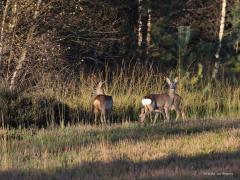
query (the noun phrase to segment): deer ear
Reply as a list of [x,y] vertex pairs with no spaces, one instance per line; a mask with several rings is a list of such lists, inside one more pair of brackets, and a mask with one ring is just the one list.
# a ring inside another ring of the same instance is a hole
[[170,86],[171,82],[169,78],[166,78],[166,81]]
[[102,87],[103,83],[101,80],[98,84],[98,87]]
[[174,80],[174,83],[177,83],[178,82],[178,78],[177,76]]

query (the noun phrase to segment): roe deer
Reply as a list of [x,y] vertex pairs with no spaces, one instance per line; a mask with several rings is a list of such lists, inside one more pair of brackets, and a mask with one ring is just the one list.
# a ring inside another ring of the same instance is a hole
[[169,78],[166,78],[166,80],[169,86],[169,91],[168,93],[158,94],[151,94],[146,96],[142,99],[142,103],[143,107],[141,108],[141,112],[139,116],[140,119],[139,119],[141,123],[145,120],[146,115],[152,112],[155,112],[154,124],[155,123],[157,118],[160,113],[162,113],[164,117],[164,119],[170,120],[170,117],[169,110],[175,110],[177,115],[176,116],[176,120],[178,119],[180,115],[181,115],[183,119],[185,119],[185,115],[181,108],[180,108],[182,100],[181,96],[175,93],[178,80],[176,77],[172,83]]
[[[92,110],[94,114],[95,118],[94,120],[96,124],[97,123],[97,119],[100,114],[100,119],[101,123],[106,123],[106,114],[107,114],[111,113],[113,105],[113,101],[112,96],[105,95],[104,91],[102,87],[103,84],[101,80],[97,85],[95,91],[95,97],[93,98],[92,105]],[[109,120],[110,122],[110,119]]]

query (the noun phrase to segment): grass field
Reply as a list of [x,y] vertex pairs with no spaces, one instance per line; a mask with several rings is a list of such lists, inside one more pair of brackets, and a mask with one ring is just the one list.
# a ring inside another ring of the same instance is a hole
[[[142,97],[150,93],[163,93],[168,91],[168,86],[165,80],[165,76],[161,73],[155,70],[141,66],[137,66],[133,68],[118,69],[109,76],[107,66],[105,72],[94,72],[90,75],[83,72],[80,73],[79,78],[75,79],[71,76],[63,81],[62,78],[54,77],[49,77],[45,75],[33,86],[21,85],[15,92],[10,92],[7,83],[3,80],[0,85],[0,124],[10,125],[14,127],[45,126],[56,122],[60,125],[63,121],[65,125],[69,123],[71,124],[82,123],[88,124],[92,122],[90,110],[91,104],[92,94],[94,87],[94,81],[104,80],[104,90],[107,95],[112,95],[114,103],[113,108],[113,121],[118,123],[133,122],[137,121],[140,110]],[[193,74],[185,74],[180,80],[177,89],[177,93],[183,98],[182,107],[188,119],[211,118],[211,119],[232,118],[232,119],[240,117],[240,87],[238,81],[222,80],[212,85],[207,78],[204,79]],[[171,72],[167,75],[173,79],[176,73]],[[174,113],[171,117],[174,118]]]
[[[193,76],[182,76],[177,91],[183,98],[183,107],[188,119],[184,121],[173,121],[167,122],[159,119],[156,125],[151,125],[148,119],[144,125],[137,123],[141,99],[145,95],[149,93],[160,93],[168,91],[163,75],[153,70],[137,67],[128,70],[120,69],[108,77],[106,73],[93,72],[92,76],[81,73],[78,80],[71,80],[52,79],[44,76],[34,87],[22,90],[21,88],[15,92],[10,92],[6,83],[2,82],[0,88],[0,118],[1,122],[0,137],[0,179],[162,179],[184,179],[188,178],[209,179],[215,178],[232,179],[240,179],[240,89],[239,82],[230,82],[226,80],[219,82],[213,86],[209,86],[207,79],[203,79]],[[105,125],[101,126],[92,124],[91,114],[89,110],[94,76],[104,81],[105,92],[113,96],[114,103],[113,122],[111,126]],[[174,119],[175,113],[170,115]],[[175,74],[170,74],[172,78]]]
[[183,179],[190,178],[199,178],[210,179],[215,178],[236,179],[240,177],[240,120],[236,119],[220,120],[193,120],[174,122],[161,122],[154,126],[150,125],[141,126],[135,123],[125,123],[121,125],[105,126],[101,127],[84,125],[67,126],[62,128],[32,129],[1,129],[0,134],[1,138],[0,142],[1,146],[0,153],[1,166],[0,179],[154,179],[167,178],[172,179],[179,178]]

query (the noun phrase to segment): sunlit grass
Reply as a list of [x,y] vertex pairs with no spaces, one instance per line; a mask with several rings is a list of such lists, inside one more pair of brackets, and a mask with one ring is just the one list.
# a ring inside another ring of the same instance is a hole
[[[138,177],[149,177],[158,174],[166,176],[186,175],[193,176],[197,171],[201,176],[204,171],[216,171],[214,163],[218,166],[217,172],[226,168],[228,172],[232,167],[232,173],[237,173],[236,169],[239,159],[239,154],[231,155],[239,151],[240,145],[240,139],[239,120],[197,120],[174,123],[162,123],[155,126],[150,125],[142,126],[131,123],[125,123],[121,125],[105,126],[101,127],[86,125],[80,125],[68,126],[63,128],[33,129],[1,129],[0,134],[1,155],[0,160],[1,163],[0,170],[13,173],[8,177],[14,177],[14,173],[20,173],[22,177],[28,177],[23,173],[29,171],[33,173],[39,171],[35,176],[39,178],[43,178],[45,173],[51,177],[56,177],[61,173],[69,178],[76,169],[78,174],[72,177],[97,178],[105,177],[106,178],[132,176],[136,172]],[[201,159],[202,155],[207,160],[203,165]],[[107,164],[113,163],[113,167],[108,169]],[[159,169],[162,164],[166,164],[166,166]],[[145,169],[145,175],[141,174],[143,169]],[[91,167],[96,170],[94,172],[90,171]],[[175,168],[179,168],[179,172],[174,170]],[[127,169],[126,162],[130,168],[131,169]],[[4,172],[0,177],[4,178]],[[224,154],[220,156],[214,154]],[[167,165],[169,162],[171,166]]]
[[[177,93],[183,97],[183,108],[188,118],[184,121],[173,121],[167,122],[160,119],[155,126],[148,123],[141,125],[137,123],[141,99],[145,95],[149,93],[160,93],[167,92],[167,85],[164,78],[166,76],[155,70],[136,66],[132,68],[126,69],[121,68],[111,74],[100,72],[93,72],[90,76],[81,71],[79,78],[63,81],[59,78],[45,76],[32,88],[25,90],[20,88],[13,92],[9,91],[7,84],[2,81],[0,89],[0,117],[1,121],[0,138],[0,172],[0,179],[44,179],[48,178],[67,179],[71,177],[93,179],[99,178],[104,179],[114,178],[127,179],[141,178],[145,179],[153,177],[157,179],[166,177],[189,176],[201,176],[209,169],[215,172],[229,171],[236,174],[239,165],[240,133],[239,129],[240,103],[240,88],[238,83],[220,82],[210,87],[207,80],[201,80],[194,84],[190,83],[191,77],[181,77]],[[111,126],[92,124],[90,108],[94,82],[100,80],[104,81],[105,92],[113,97],[114,102],[113,113],[113,122]],[[169,76],[174,77],[174,73],[170,72]]]
[[[113,112],[114,117],[113,122],[137,121],[140,107],[141,98],[150,93],[163,93],[168,91],[168,87],[165,81],[165,76],[175,77],[174,72],[170,72],[168,75],[164,75],[156,70],[142,66],[135,66],[127,69],[119,68],[111,74],[104,72],[93,71],[91,75],[80,72],[79,78],[70,78],[64,81],[59,78],[54,78],[47,76],[43,76],[35,87],[27,91],[24,91],[20,89],[15,92],[9,92],[6,83],[2,82],[0,90],[0,99],[1,103],[0,108],[2,121],[7,122],[15,121],[13,124],[17,125],[40,124],[45,123],[49,124],[55,121],[63,121],[76,123],[81,122],[87,123],[92,122],[90,109],[91,105],[92,93],[95,83],[100,80],[104,81],[105,94],[112,95],[114,103]],[[191,83],[191,78],[194,78],[189,76],[182,76],[178,85],[177,92],[183,99],[182,106],[188,119],[197,118],[235,118],[240,116],[240,87],[238,82],[230,83],[226,81],[218,83],[210,87],[207,79],[202,79],[195,83]]]

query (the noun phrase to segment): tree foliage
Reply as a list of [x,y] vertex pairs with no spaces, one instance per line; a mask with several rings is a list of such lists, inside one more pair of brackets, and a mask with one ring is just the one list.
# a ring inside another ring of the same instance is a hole
[[[165,0],[135,0],[131,1],[123,0],[71,0],[67,1],[51,0],[42,0],[39,9],[39,15],[34,19],[34,13],[36,13],[37,0],[5,0],[1,2],[0,11],[1,33],[0,70],[1,76],[10,80],[16,70],[17,65],[21,59],[22,49],[26,48],[26,55],[21,72],[18,76],[18,79],[23,80],[29,78],[36,79],[46,73],[57,74],[64,69],[70,72],[77,71],[86,65],[87,67],[94,66],[101,67],[106,63],[113,67],[124,62],[141,62],[154,63],[158,68],[163,69],[174,68],[178,65],[179,53],[179,48],[184,49],[182,56],[182,69],[187,70],[192,69],[200,63],[207,67],[211,63],[217,47],[221,8],[221,1],[217,0],[175,0],[171,1]],[[226,29],[223,40],[223,47],[220,54],[222,62],[229,68],[229,72],[240,72],[240,58],[239,51],[240,31],[239,0],[227,0],[227,14]],[[187,45],[179,41],[179,29],[187,26],[189,35]],[[142,34],[142,44],[138,45],[139,37],[139,30]],[[32,38],[27,40],[30,33]]]

